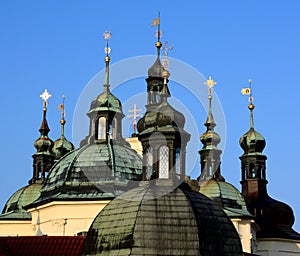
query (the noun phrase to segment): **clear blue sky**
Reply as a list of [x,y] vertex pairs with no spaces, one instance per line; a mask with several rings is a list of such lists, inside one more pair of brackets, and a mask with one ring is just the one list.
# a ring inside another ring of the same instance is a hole
[[[268,191],[271,196],[292,206],[296,219],[295,229],[300,231],[300,210],[298,186],[300,177],[298,164],[300,150],[298,146],[300,140],[299,99],[300,86],[297,76],[300,72],[300,18],[299,14],[300,2],[296,0],[284,1],[203,1],[91,1],[6,1],[1,4],[0,15],[0,82],[1,86],[0,103],[2,118],[0,129],[1,139],[1,184],[0,203],[2,207],[10,196],[19,188],[27,184],[32,175],[32,154],[36,153],[32,143],[39,137],[38,131],[42,116],[42,103],[39,96],[46,87],[53,96],[50,100],[48,112],[48,122],[51,129],[50,136],[54,141],[60,134],[58,103],[61,103],[61,94],[66,95],[66,111],[67,115],[66,136],[72,140],[72,122],[77,101],[88,82],[104,68],[103,57],[104,42],[102,35],[105,30],[110,30],[113,34],[110,45],[112,49],[111,58],[113,64],[128,58],[155,54],[154,28],[150,26],[152,20],[161,12],[161,27],[164,34],[162,41],[168,40],[173,49],[168,55],[189,65],[206,77],[212,75],[217,82],[215,89],[221,104],[226,122],[226,138],[222,137],[226,143],[222,159],[222,173],[226,180],[240,189],[240,164],[239,157],[242,153],[238,140],[249,129],[249,115],[247,107],[247,97],[240,95],[241,88],[246,87],[249,77],[253,80],[255,110],[254,114],[255,128],[266,137],[267,146],[264,152],[268,157],[267,163]],[[192,133],[193,143],[197,142],[196,149],[188,149],[189,159],[196,159],[196,167],[192,173],[195,177],[199,171],[197,151],[202,146],[198,143],[200,135],[205,130],[203,124],[206,118],[204,107],[193,102],[192,97],[188,91],[185,96],[176,83],[171,81],[169,86],[173,97],[181,101],[190,112],[200,134]],[[126,82],[114,92],[122,101],[126,101],[129,96],[146,90],[144,79],[148,73],[146,68],[142,78]],[[118,71],[110,75],[117,77],[127,71]],[[199,79],[199,89],[204,92],[202,83]],[[221,122],[217,117],[221,112],[215,113],[217,123]],[[170,66],[171,77],[176,77]],[[98,86],[101,93],[102,80]],[[83,116],[83,122],[89,120]],[[124,107],[126,114],[129,110]]]

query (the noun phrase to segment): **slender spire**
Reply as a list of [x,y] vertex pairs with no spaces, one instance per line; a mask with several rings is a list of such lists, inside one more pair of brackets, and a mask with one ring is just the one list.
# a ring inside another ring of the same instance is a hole
[[208,88],[208,113],[206,121],[204,124],[207,128],[206,132],[201,135],[200,139],[204,147],[199,151],[200,156],[201,170],[201,176],[198,178],[199,182],[206,181],[212,179],[224,181],[225,180],[220,171],[220,156],[222,152],[217,146],[221,142],[220,136],[213,130],[216,125],[213,117],[212,110],[212,90],[216,83],[210,75],[208,80],[204,83]]
[[43,118],[42,123],[39,130],[41,136],[34,142],[34,146],[37,150],[33,156],[33,177],[29,182],[30,184],[34,183],[38,180],[41,180],[41,182],[44,182],[46,175],[53,164],[54,157],[55,157],[52,151],[53,145],[53,141],[48,137],[49,129],[46,117],[47,111],[48,101],[51,95],[46,89],[40,96],[43,100]]
[[212,78],[210,75],[209,78],[204,84],[208,87],[208,98],[209,102],[208,107],[209,107],[208,114],[205,124],[206,128],[207,126],[207,131],[214,131],[214,126],[215,128],[216,124],[213,117],[212,110],[212,90],[216,83]]
[[104,50],[105,50],[106,55],[105,59],[106,67],[106,73],[105,78],[104,91],[108,92],[110,91],[109,88],[109,69],[110,57],[109,55],[111,51],[111,48],[109,46],[109,41],[112,35],[110,31],[105,31],[103,35],[105,40],[106,40],[106,46]]
[[46,137],[50,130],[46,119],[46,118],[48,102],[49,98],[52,96],[45,88],[45,90],[40,96],[43,100],[43,120],[41,126],[39,130],[41,134],[42,135]]

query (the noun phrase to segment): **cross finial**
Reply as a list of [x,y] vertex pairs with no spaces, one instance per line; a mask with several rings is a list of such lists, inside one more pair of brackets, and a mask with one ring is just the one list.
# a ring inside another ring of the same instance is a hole
[[163,65],[165,69],[168,69],[170,65],[170,61],[168,57],[168,52],[173,49],[173,47],[169,45],[168,41],[165,41],[164,46],[163,45],[162,49],[164,52],[164,57],[162,61],[162,65]]
[[110,54],[111,48],[107,45],[109,45],[109,41],[112,35],[110,31],[105,31],[103,35],[103,36],[106,41],[106,46],[104,50],[107,56]]
[[133,109],[130,109],[129,112],[133,114],[130,114],[126,117],[131,118],[133,118],[134,131],[133,135],[136,135],[137,127],[137,117],[143,116],[142,115],[141,113],[137,113],[142,111],[142,109],[137,109],[137,104],[134,104]]
[[45,91],[39,96],[43,99],[44,107],[45,108],[46,108],[48,104],[48,99],[52,96],[47,90],[46,88]]
[[209,79],[205,82],[204,83],[208,88],[208,92],[210,98],[212,93],[212,88],[217,84],[212,78],[212,76],[209,76]]

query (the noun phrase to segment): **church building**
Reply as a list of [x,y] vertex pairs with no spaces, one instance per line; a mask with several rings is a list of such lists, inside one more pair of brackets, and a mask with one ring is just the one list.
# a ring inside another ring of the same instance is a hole
[[8,200],[0,216],[0,255],[8,256],[37,255],[184,255],[218,256],[223,255],[248,255],[277,256],[300,255],[300,234],[293,230],[294,216],[292,208],[286,204],[270,197],[267,192],[266,165],[267,156],[262,153],[266,144],[264,137],[254,129],[253,113],[254,105],[251,99],[248,107],[250,111],[250,130],[240,138],[240,145],[244,153],[240,156],[241,168],[241,192],[231,184],[225,181],[226,171],[221,173],[221,151],[218,147],[221,139],[214,129],[216,125],[213,115],[212,102],[212,91],[215,83],[211,77],[207,80],[209,109],[205,123],[206,130],[200,137],[203,146],[198,152],[193,152],[195,159],[200,153],[199,176],[196,180],[186,176],[186,149],[191,136],[185,128],[185,116],[171,105],[169,101],[172,89],[168,67],[161,62],[160,20],[157,19],[158,39],[156,43],[156,59],[149,69],[144,87],[147,92],[146,105],[146,112],[139,120],[136,126],[138,132],[134,138],[127,139],[122,136],[122,121],[124,115],[121,102],[110,89],[110,32],[105,32],[105,79],[102,92],[92,100],[87,115],[89,119],[89,130],[77,149],[66,137],[64,130],[65,125],[64,102],[61,106],[61,135],[54,143],[49,136],[50,130],[47,119],[47,107],[51,94],[46,90],[41,95],[43,102],[42,122],[39,130],[40,136],[34,143],[36,151],[33,155],[33,173],[27,185],[15,192]]

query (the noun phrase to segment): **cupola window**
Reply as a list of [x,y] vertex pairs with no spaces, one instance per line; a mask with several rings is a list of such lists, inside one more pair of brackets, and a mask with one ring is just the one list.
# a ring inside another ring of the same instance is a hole
[[151,175],[152,175],[153,167],[153,151],[152,147],[148,147],[146,153],[146,178],[149,179],[150,179]]
[[159,178],[166,179],[170,178],[169,177],[169,149],[168,147],[164,145],[159,148]]
[[181,174],[181,151],[179,147],[177,147],[175,151],[175,173],[179,175]]
[[106,137],[106,118],[104,117],[100,117],[98,121],[98,139],[105,139]]

